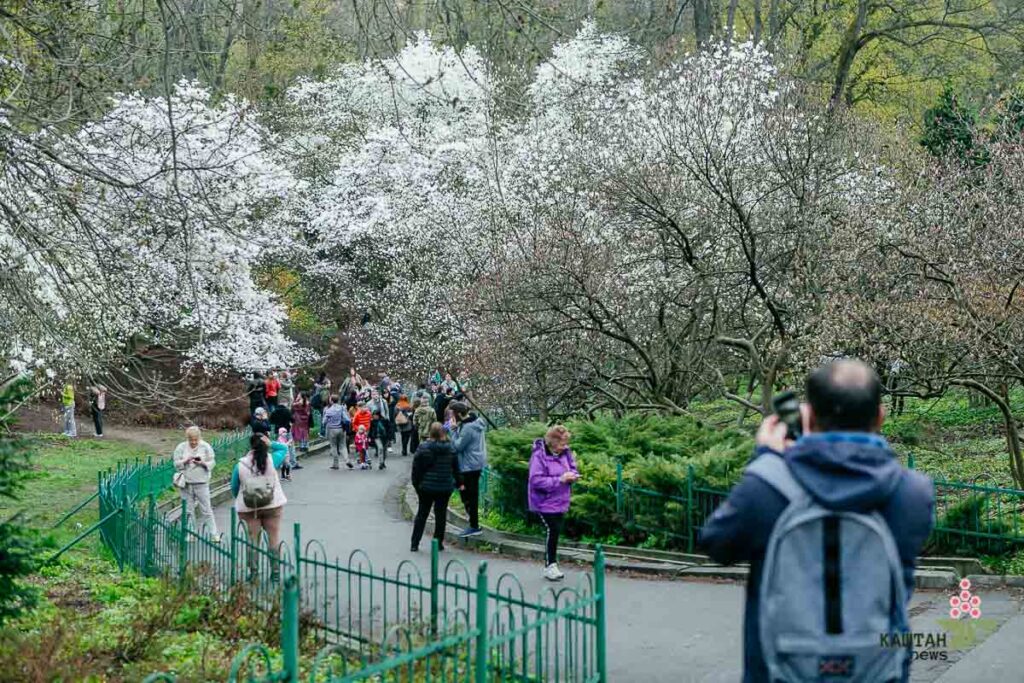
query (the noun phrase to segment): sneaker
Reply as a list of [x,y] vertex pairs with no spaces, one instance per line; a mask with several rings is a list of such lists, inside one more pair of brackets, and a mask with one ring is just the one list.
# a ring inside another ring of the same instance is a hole
[[338,470],[341,468],[337,465],[333,465],[329,468],[331,469],[334,470]]
[[419,547],[416,545],[412,545],[410,549],[411,552],[417,552],[419,551]]
[[466,528],[459,534],[459,538],[468,538],[482,535],[482,530],[478,528]]
[[349,462],[346,462],[346,467],[351,470],[355,468],[354,467],[353,463]]
[[367,463],[364,463],[360,464],[360,469],[363,470],[369,470],[370,468],[369,464]]
[[[281,478],[282,478],[283,481],[291,481],[292,479],[290,474],[282,474]],[[336,469],[338,468],[333,468]]]
[[564,573],[560,571],[556,563],[552,563],[545,568],[543,573],[545,578],[550,581],[559,581],[565,578]]
[[300,464],[296,463],[297,464],[292,465],[292,469],[297,470],[302,469],[305,467]]
[[386,469],[386,464],[383,462],[382,461],[379,465],[379,470],[383,470]]
[[218,544],[222,542],[223,538],[223,534],[218,534],[211,536],[211,538],[210,539],[212,543]]

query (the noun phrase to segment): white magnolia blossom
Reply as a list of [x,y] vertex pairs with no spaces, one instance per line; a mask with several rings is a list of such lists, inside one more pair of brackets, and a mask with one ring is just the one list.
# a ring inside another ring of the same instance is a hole
[[128,95],[113,103],[106,115],[70,136],[46,130],[31,138],[0,137],[8,157],[0,182],[0,255],[7,271],[0,320],[7,356],[14,371],[26,371],[42,363],[72,374],[90,371],[149,345],[172,349],[189,361],[213,368],[251,369],[299,362],[305,354],[283,334],[284,311],[269,294],[253,284],[252,271],[267,251],[292,240],[288,232],[264,233],[259,219],[301,186],[273,151],[276,142],[246,103],[227,96],[214,105],[209,92],[193,83],[181,82],[169,99]]

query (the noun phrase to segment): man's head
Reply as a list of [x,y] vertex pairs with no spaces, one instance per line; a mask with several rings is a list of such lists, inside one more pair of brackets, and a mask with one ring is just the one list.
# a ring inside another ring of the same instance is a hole
[[469,408],[467,404],[457,401],[451,403],[448,407],[457,423],[465,420],[469,413]]
[[333,394],[329,396],[329,402],[332,406],[338,402],[338,396],[335,394]]
[[806,396],[809,407],[809,430],[815,432],[840,431],[865,432],[878,432],[885,416],[882,404],[882,385],[878,376],[871,367],[859,360],[839,360],[828,364],[816,370],[808,376],[806,383]]

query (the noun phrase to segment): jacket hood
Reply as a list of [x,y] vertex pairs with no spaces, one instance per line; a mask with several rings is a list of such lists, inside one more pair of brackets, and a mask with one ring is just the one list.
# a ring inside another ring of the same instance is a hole
[[802,436],[784,455],[794,476],[820,504],[829,509],[859,511],[877,508],[892,495],[901,480],[902,466],[884,439],[878,434],[834,432]]

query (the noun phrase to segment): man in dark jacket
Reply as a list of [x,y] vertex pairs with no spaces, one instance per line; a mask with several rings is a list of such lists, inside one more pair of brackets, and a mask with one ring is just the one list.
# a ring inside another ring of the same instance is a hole
[[268,416],[266,408],[259,407],[255,409],[252,419],[251,418],[249,425],[253,434],[263,433],[270,436],[272,428]]
[[[934,495],[931,481],[920,473],[904,469],[879,433],[884,418],[881,381],[872,369],[859,361],[841,360],[822,367],[808,377],[805,390],[809,405],[802,406],[803,434],[795,443],[786,439],[787,426],[774,415],[766,417],[757,433],[754,457],[783,457],[796,480],[826,509],[862,512],[879,511],[893,534],[901,560],[908,599],[913,588],[916,557],[930,532]],[[759,591],[767,543],[776,521],[789,502],[767,483],[748,471],[702,528],[699,543],[715,561],[724,564],[750,562],[744,621],[744,683],[770,683],[759,636]]]
[[451,390],[439,392],[434,402],[434,408],[438,423],[439,422],[445,423],[445,413],[452,400]]

